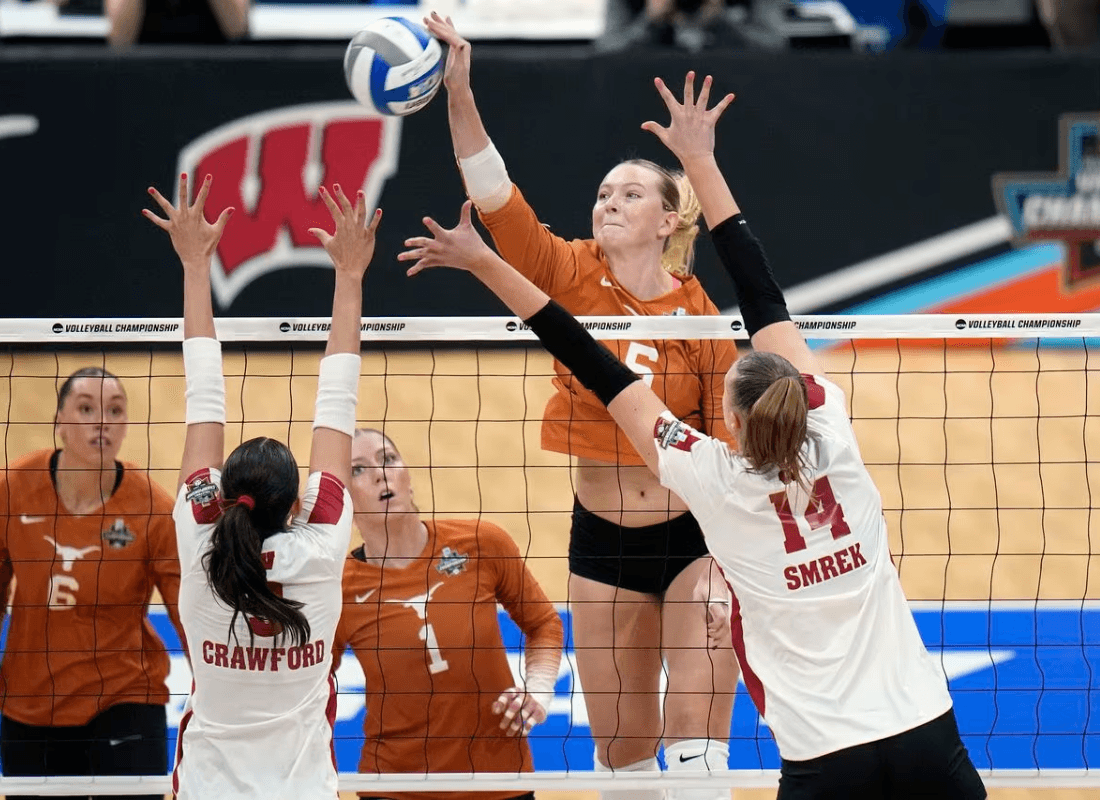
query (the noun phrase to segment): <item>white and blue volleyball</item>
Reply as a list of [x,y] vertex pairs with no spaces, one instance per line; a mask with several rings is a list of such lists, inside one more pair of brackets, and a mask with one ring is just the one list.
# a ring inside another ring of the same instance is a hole
[[358,101],[382,114],[401,116],[410,114],[425,106],[437,92],[442,81],[442,50],[438,41],[420,25],[399,17],[387,17],[375,21],[355,35],[347,48],[344,63],[346,81],[351,92]]

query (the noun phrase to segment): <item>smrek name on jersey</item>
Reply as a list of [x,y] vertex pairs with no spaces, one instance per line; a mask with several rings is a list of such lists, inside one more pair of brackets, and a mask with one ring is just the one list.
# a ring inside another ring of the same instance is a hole
[[866,558],[860,552],[860,543],[856,543],[847,548],[825,556],[800,564],[789,566],[783,571],[789,591],[794,591],[804,587],[830,580],[867,564]]

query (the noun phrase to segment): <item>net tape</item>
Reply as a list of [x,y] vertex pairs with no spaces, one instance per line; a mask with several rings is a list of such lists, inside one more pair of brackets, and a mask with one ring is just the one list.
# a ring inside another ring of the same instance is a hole
[[[1100,338],[1100,314],[1026,314],[1004,315],[915,314],[909,315],[825,316],[797,316],[792,319],[808,339],[832,339],[1021,338]],[[176,342],[182,340],[182,320],[178,318],[122,318],[72,319],[0,319],[0,342],[18,343],[159,342]],[[514,317],[374,317],[361,320],[362,340],[369,342],[518,342],[538,340],[522,321]],[[741,317],[732,316],[587,316],[579,318],[597,339],[749,339]],[[328,317],[256,318],[227,317],[214,320],[219,339],[226,342],[325,341],[329,330]]]

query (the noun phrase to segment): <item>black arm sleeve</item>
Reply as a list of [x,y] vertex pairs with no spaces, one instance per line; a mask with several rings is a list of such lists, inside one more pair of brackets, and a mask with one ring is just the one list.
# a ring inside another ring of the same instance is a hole
[[639,377],[595,338],[567,311],[552,299],[546,306],[525,321],[542,342],[547,351],[565,365],[582,384],[596,395],[605,406]]
[[738,214],[716,225],[710,233],[719,256],[734,284],[741,313],[750,336],[769,324],[790,319],[783,294],[773,275],[765,253],[759,241],[750,231],[743,215]]

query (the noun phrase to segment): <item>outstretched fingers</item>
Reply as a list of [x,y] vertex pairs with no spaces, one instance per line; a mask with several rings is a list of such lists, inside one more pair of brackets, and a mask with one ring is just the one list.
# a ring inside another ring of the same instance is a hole
[[212,183],[212,175],[207,174],[200,188],[195,201],[192,207],[201,214],[203,211]]
[[159,205],[166,215],[170,218],[175,210],[171,203],[153,186],[148,187],[148,192],[155,202]]
[[144,216],[156,225],[163,230],[167,231],[170,229],[170,225],[169,221],[161,218],[148,209],[141,209],[143,216]]
[[691,106],[695,105],[694,90],[694,83],[695,75],[694,71],[690,70],[685,75],[683,98],[683,106]]

